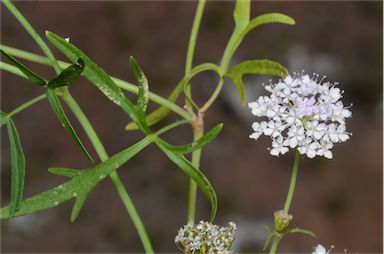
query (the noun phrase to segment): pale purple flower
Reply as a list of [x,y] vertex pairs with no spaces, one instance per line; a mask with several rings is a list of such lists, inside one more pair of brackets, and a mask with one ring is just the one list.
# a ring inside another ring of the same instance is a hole
[[314,75],[311,79],[308,75],[302,73],[287,77],[274,84],[271,83],[264,88],[271,94],[268,96],[261,96],[254,102],[248,103],[253,115],[264,119],[259,122],[253,122],[252,127],[254,132],[249,137],[256,140],[263,134],[272,138],[272,148],[269,148],[271,155],[277,156],[287,153],[289,148],[298,149],[301,154],[305,154],[309,158],[313,158],[316,156],[323,156],[329,159],[333,157],[331,150],[335,143],[339,143],[347,141],[352,134],[346,131],[346,124],[345,120],[353,115],[347,106],[346,108],[341,100],[343,92],[340,88],[336,87],[337,83],[323,82],[324,78],[318,81],[318,75]]

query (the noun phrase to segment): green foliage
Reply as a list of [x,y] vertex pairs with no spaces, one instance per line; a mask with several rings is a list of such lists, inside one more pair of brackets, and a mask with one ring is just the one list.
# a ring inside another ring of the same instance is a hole
[[305,229],[297,227],[293,228],[289,230],[288,229],[288,233],[299,233],[307,235],[315,238],[316,236],[312,231]]
[[218,125],[208,132],[202,137],[195,141],[190,144],[179,146],[174,146],[170,144],[169,144],[164,141],[164,146],[168,148],[171,151],[177,154],[188,154],[200,149],[209,143],[214,139],[215,139],[220,132],[221,132],[223,125],[224,124],[220,124]]
[[183,156],[170,151],[164,141],[160,140],[156,144],[167,156],[174,164],[175,164],[185,173],[191,178],[193,179],[203,192],[210,202],[211,208],[210,219],[211,223],[215,217],[217,209],[217,199],[216,194],[212,186],[209,182],[207,178],[202,174],[200,170],[197,169]]
[[20,203],[22,199],[24,187],[25,171],[25,159],[23,150],[19,136],[15,125],[12,118],[8,118],[7,124],[7,128],[10,145],[11,161],[11,187],[10,206],[9,213],[10,217],[14,216],[14,215],[19,208],[20,207]]
[[13,66],[14,65],[27,76],[30,81],[39,86],[44,86],[47,84],[46,80],[41,77],[40,76],[29,69],[24,65],[18,61],[13,57],[2,50],[0,50],[0,51],[8,60],[12,62]]
[[86,157],[93,162],[94,161],[85,147],[79,138],[76,132],[69,121],[60,103],[57,95],[56,94],[54,89],[50,88],[46,89],[46,93],[48,100],[58,119],[61,123],[64,128],[73,140],[79,147]]
[[[207,71],[213,71],[221,76],[220,69],[216,64],[210,63],[204,63],[196,66],[187,74],[181,80],[177,85],[171,94],[168,98],[169,101],[174,102],[176,101],[178,97],[186,88],[189,84],[189,82],[193,77],[202,72]],[[170,111],[170,109],[164,106],[160,107],[146,116],[146,121],[149,126],[153,125],[161,121],[167,116]],[[138,128],[135,122],[131,122],[124,128],[127,130],[134,130]]]
[[72,84],[78,79],[82,72],[84,68],[84,62],[80,57],[77,62],[71,65],[64,70],[55,78],[50,81],[49,82],[47,86],[50,88],[55,88],[64,86],[68,86]]
[[[126,149],[125,149],[111,157],[107,160],[99,164],[83,170],[79,170],[60,168],[51,168],[49,172],[52,172],[71,177],[70,180],[56,187],[27,199],[23,200],[20,205],[20,209],[13,215],[20,216],[57,206],[62,203],[72,198],[76,198],[75,206],[74,206],[71,217],[71,221],[75,220],[85,199],[89,193],[97,184],[143,149],[153,141],[155,136],[147,136],[145,139]],[[10,207],[8,206],[0,209],[0,219],[6,219],[10,218]]]
[[84,61],[85,65],[82,75],[85,77],[99,89],[107,98],[120,107],[128,114],[130,118],[136,122],[141,130],[145,133],[149,133],[149,129],[144,123],[144,122],[140,117],[134,104],[130,101],[128,99],[105,71],[95,63],[83,52],[72,44],[68,42],[63,38],[51,32],[46,31],[46,35],[49,41],[54,45],[65,55],[72,61],[75,61],[80,58]]
[[248,60],[233,66],[229,69],[225,75],[226,76],[231,78],[236,86],[240,95],[240,100],[242,105],[245,106],[245,90],[244,85],[241,77],[245,74],[254,74],[273,75],[281,77],[284,77],[288,75],[287,69],[278,63],[267,59],[263,59],[261,60]]

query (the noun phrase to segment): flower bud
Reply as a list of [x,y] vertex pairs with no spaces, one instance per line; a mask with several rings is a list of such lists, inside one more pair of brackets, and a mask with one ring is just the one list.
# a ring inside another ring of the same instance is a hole
[[293,216],[282,210],[281,210],[274,212],[274,224],[275,230],[279,233],[283,232],[289,225],[293,218]]

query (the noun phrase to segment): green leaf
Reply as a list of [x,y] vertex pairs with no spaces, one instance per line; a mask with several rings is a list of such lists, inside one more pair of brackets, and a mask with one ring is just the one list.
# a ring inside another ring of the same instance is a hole
[[73,169],[65,168],[59,168],[55,167],[53,168],[49,168],[48,171],[53,174],[61,176],[63,176],[71,178],[75,177],[81,174],[81,171]]
[[167,157],[174,163],[186,174],[193,179],[207,197],[209,201],[211,206],[210,221],[212,222],[215,217],[217,209],[217,199],[216,194],[212,186],[208,180],[201,171],[197,169],[186,159],[181,155],[175,153],[169,150],[163,140],[159,139],[154,143],[167,155]]
[[130,64],[138,85],[139,90],[138,95],[137,107],[145,114],[146,110],[148,103],[149,99],[148,92],[149,92],[148,81],[145,75],[135,59],[131,56],[129,59]]
[[287,15],[279,13],[268,13],[256,17],[251,20],[242,34],[243,38],[248,32],[261,25],[272,23],[279,23],[291,25],[294,25],[295,23],[294,19],[293,19]]
[[6,58],[12,62],[12,64],[16,66],[22,72],[27,76],[29,80],[33,82],[35,84],[41,86],[45,86],[47,83],[47,81],[43,78],[29,69],[24,65],[18,61],[13,57],[5,52],[5,51],[0,49],[0,51]]
[[11,185],[10,208],[10,217],[13,217],[17,210],[19,209],[23,194],[25,174],[25,159],[22,147],[18,133],[13,121],[10,117],[7,123],[7,128],[9,139],[10,144],[11,162]]
[[187,154],[199,149],[203,147],[210,142],[215,139],[217,135],[221,132],[223,125],[224,124],[220,124],[218,125],[208,132],[202,137],[194,142],[193,143],[181,146],[176,146],[165,143],[164,144],[169,150],[177,154]]
[[110,100],[120,107],[129,115],[131,119],[137,123],[142,131],[146,133],[149,133],[148,127],[141,124],[145,121],[139,120],[140,116],[137,112],[137,110],[132,102],[130,102],[120,89],[106,72],[89,58],[86,54],[72,44],[68,42],[63,38],[51,32],[46,31],[46,35],[49,41],[54,45],[73,62],[80,58],[84,61],[85,65],[82,75],[88,79],[92,83]]
[[[89,168],[81,170],[78,170],[79,174],[75,176],[66,182],[51,189],[24,200],[20,204],[20,209],[13,215],[20,216],[51,208],[56,206],[72,198],[76,198],[75,204],[72,211],[71,217],[71,221],[75,220],[89,192],[101,181],[129,160],[156,139],[156,135],[150,135],[128,148],[125,149],[111,157],[107,160],[99,164]],[[8,206],[0,209],[0,219],[10,219],[10,207]],[[68,172],[73,172],[75,169],[67,169]]]
[[315,238],[316,236],[312,231],[305,229],[297,227],[295,228],[293,228],[288,231],[288,233],[300,233],[311,236]]
[[[191,79],[196,75],[201,72],[208,71],[213,71],[221,76],[220,72],[220,68],[215,64],[211,63],[204,63],[194,67],[188,74],[184,76],[182,80],[178,83],[176,87],[168,98],[168,101],[175,102],[183,90],[185,85],[188,84]],[[149,127],[157,123],[166,117],[170,111],[167,107],[163,106],[152,112],[146,116],[146,121]],[[134,130],[138,128],[134,121],[130,123],[125,126],[125,130]]]
[[46,94],[49,102],[55,113],[62,125],[81,150],[87,158],[93,162],[94,162],[93,158],[90,155],[76,133],[65,114],[63,109],[56,94],[54,89],[50,88],[46,89]]
[[48,87],[51,88],[55,88],[63,86],[68,86],[72,84],[78,79],[82,72],[84,68],[84,62],[81,58],[76,61],[78,62],[71,65],[61,72],[57,77],[50,81],[49,80]]
[[6,113],[5,113],[1,111],[0,112],[0,127],[7,123],[9,119]]
[[276,62],[265,59],[260,60],[248,60],[241,63],[235,65],[230,68],[225,75],[226,77],[230,77],[233,81],[240,95],[240,100],[242,105],[245,106],[245,90],[244,85],[241,77],[245,74],[256,74],[269,75],[273,75],[281,77],[284,77],[288,75],[287,69],[280,64]]

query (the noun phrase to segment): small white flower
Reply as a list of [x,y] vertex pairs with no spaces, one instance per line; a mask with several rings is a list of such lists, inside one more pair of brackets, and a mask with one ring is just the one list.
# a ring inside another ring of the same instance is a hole
[[314,248],[314,252],[313,250],[312,254],[330,254],[331,251],[334,247],[332,244],[331,248],[327,251],[325,248],[325,247],[320,244],[319,244]]
[[316,155],[331,158],[333,157],[331,150],[334,143],[339,143],[347,141],[352,135],[346,131],[345,120],[352,115],[351,111],[340,100],[344,91],[336,87],[336,83],[322,82],[324,78],[317,82],[318,74],[311,78],[308,75],[300,74],[299,75],[289,76],[275,84],[271,83],[264,88],[271,94],[268,96],[261,96],[254,102],[248,103],[253,115],[267,118],[260,122],[255,122],[252,124],[253,132],[249,137],[253,139],[257,139],[263,134],[272,138],[272,147],[269,154],[276,156],[287,153],[290,148],[297,148],[301,154],[304,154],[313,159]]

